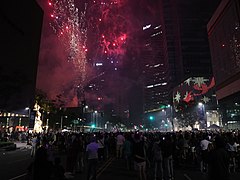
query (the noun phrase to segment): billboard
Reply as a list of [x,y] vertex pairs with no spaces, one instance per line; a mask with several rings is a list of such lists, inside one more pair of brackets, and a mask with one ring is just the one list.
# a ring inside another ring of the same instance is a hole
[[215,82],[214,77],[208,77],[210,78],[202,77],[190,77],[184,81],[173,90],[173,105],[176,112],[178,112],[184,110],[184,108],[187,108],[192,105],[200,102],[204,104],[211,104],[211,103],[215,104],[216,100],[214,88],[215,86]]

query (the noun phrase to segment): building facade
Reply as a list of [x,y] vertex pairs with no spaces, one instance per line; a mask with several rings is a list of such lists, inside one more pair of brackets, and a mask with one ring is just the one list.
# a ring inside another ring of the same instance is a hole
[[144,88],[144,107],[145,113],[161,110],[163,105],[173,104],[173,89],[189,78],[194,77],[212,77],[211,58],[206,27],[207,23],[220,1],[220,0],[208,1],[197,0],[193,1],[189,0],[185,1],[162,0],[160,1],[153,1],[156,3],[152,8],[154,18],[149,18],[149,22],[143,26],[143,34],[146,36],[140,37],[145,40],[145,46],[142,52],[142,57],[145,87]]
[[4,27],[0,29],[1,43],[1,49],[0,76],[1,80],[0,87],[0,109],[7,111],[14,111],[27,108],[25,107],[33,107],[35,94],[37,70],[38,64],[38,59],[41,35],[42,27],[43,16],[43,12],[37,2],[28,0],[23,2],[17,1],[5,1],[1,3],[0,12],[1,10],[0,18],[1,26]]
[[208,35],[211,52],[213,68],[214,75],[216,80],[216,93],[220,109],[222,113],[223,119],[223,125],[227,128],[240,128],[240,2],[236,0],[223,0],[213,15],[208,24]]

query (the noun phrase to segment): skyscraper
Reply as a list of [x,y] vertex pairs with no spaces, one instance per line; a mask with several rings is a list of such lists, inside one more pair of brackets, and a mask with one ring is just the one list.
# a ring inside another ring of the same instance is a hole
[[27,107],[33,106],[36,84],[36,77],[37,73],[38,59],[41,35],[43,15],[43,11],[36,2],[31,0],[25,1],[5,1],[1,2],[0,11],[0,22],[2,27],[0,31],[1,41],[1,52],[0,75],[1,80],[0,91],[0,109],[11,111],[16,110],[23,109]]
[[208,24],[208,34],[211,51],[213,70],[216,81],[216,93],[220,108],[223,115],[223,123],[225,127],[232,129],[240,127],[240,4],[238,0],[223,0],[213,15],[211,19]]
[[144,87],[144,110],[147,111],[159,110],[160,106],[164,104],[168,104],[169,97],[169,79],[168,62],[166,58],[166,53],[163,48],[164,40],[164,36],[162,26],[160,23],[153,23],[148,24],[144,26],[142,32],[144,36],[142,37],[145,41],[145,43],[141,53],[142,65],[143,65]]
[[162,48],[167,50],[169,67],[170,71],[170,78],[173,86],[175,86],[184,80],[190,77],[199,76],[207,76],[212,74],[211,59],[207,35],[207,23],[220,1],[221,0],[215,0],[211,1],[205,0],[187,0],[183,1],[179,0],[175,1],[171,0],[161,0],[161,4],[162,8],[161,15],[159,15],[163,17],[163,25],[166,31],[165,30],[166,42],[167,40],[166,46]]

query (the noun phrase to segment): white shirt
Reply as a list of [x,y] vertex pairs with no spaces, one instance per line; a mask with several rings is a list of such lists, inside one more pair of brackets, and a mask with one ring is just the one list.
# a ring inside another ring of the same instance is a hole
[[200,142],[201,150],[207,150],[208,148],[208,146],[211,142],[205,139]]

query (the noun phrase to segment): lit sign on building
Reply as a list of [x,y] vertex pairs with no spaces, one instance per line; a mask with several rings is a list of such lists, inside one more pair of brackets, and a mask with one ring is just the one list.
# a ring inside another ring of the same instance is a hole
[[144,25],[143,30],[145,30],[151,27],[151,24],[145,26]]
[[96,63],[96,66],[103,66],[103,63]]
[[206,104],[211,101],[211,99],[213,96],[213,92],[211,91],[215,85],[215,81],[213,77],[209,78],[201,77],[193,77],[189,78],[183,82],[178,86],[174,89],[173,94],[173,101],[176,111],[178,111],[178,105],[182,103],[189,104],[189,103],[198,101],[203,103]]

